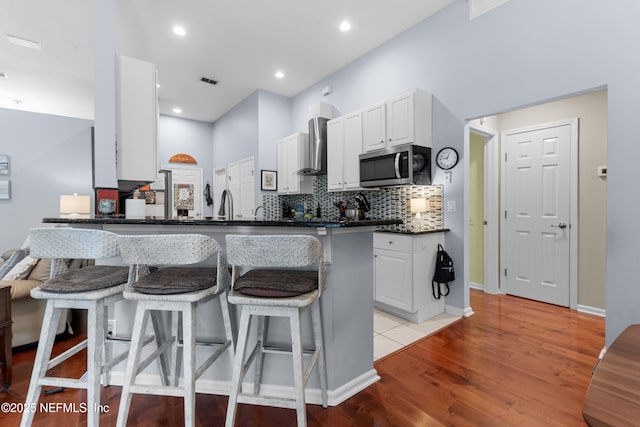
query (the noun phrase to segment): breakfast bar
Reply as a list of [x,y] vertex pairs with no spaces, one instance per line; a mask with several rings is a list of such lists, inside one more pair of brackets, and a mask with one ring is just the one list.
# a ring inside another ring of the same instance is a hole
[[[318,237],[323,247],[327,287],[322,296],[322,315],[328,379],[328,403],[332,406],[337,405],[378,380],[379,376],[373,366],[373,233],[378,226],[398,224],[399,220],[332,221],[316,220],[242,220],[238,221],[194,220],[102,218],[46,218],[42,221],[49,226],[67,226],[100,229],[122,235],[143,234],[168,234],[197,233],[211,236],[224,248],[226,234],[306,234]],[[265,359],[263,385],[272,395],[288,396],[294,393],[290,359],[276,356]],[[224,357],[205,372],[196,385],[199,393],[228,394],[231,380],[232,361]],[[212,305],[210,310],[198,316],[196,328],[199,337],[214,339],[224,334],[219,307]],[[115,324],[115,336],[130,336],[135,308],[130,301],[121,301],[111,311]],[[268,340],[281,345],[291,339],[287,323],[282,319],[276,319],[271,323]],[[307,402],[317,404],[321,402],[319,382],[316,375],[312,375],[307,388]],[[118,384],[124,376],[124,363],[114,368],[113,383]],[[309,314],[305,313],[302,330],[310,330],[311,322]],[[238,320],[239,313],[231,313]]]

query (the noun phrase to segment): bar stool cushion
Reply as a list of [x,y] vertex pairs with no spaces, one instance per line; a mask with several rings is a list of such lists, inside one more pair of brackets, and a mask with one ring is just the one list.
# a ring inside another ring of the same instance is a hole
[[216,268],[190,268],[168,267],[166,268],[157,270],[147,275],[140,278],[132,285],[135,290],[142,293],[161,295],[184,293],[202,290],[215,286],[217,281],[217,272]]
[[261,297],[269,297],[282,298],[298,296],[318,289],[318,271],[291,270],[271,269],[255,269],[249,271],[237,279],[234,285],[234,290],[242,294]]
[[40,289],[47,292],[68,293],[85,292],[108,288],[126,283],[128,279],[129,267],[107,266],[100,265],[98,266],[91,266],[67,272],[42,284]]

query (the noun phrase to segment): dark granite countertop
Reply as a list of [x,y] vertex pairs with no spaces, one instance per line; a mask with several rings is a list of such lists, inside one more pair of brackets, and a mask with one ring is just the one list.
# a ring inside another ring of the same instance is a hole
[[42,223],[91,224],[117,224],[140,225],[171,225],[224,226],[265,226],[308,227],[326,227],[330,228],[375,226],[394,225],[402,224],[402,220],[384,220],[374,219],[351,221],[344,221],[315,219],[305,220],[301,219],[279,220],[239,220],[227,221],[223,220],[179,219],[167,219],[151,217],[143,219],[129,219],[122,217],[109,217],[101,218],[93,217],[91,218],[43,218]]
[[400,234],[414,235],[434,233],[444,232],[448,232],[449,230],[448,228],[429,230],[416,231],[412,230],[406,230],[391,228],[380,228],[375,231],[380,232]]

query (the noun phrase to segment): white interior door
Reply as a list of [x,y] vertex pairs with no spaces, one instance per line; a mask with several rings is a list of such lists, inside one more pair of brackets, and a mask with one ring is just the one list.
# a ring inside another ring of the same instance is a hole
[[571,210],[571,125],[567,124],[519,132],[505,132],[504,137],[506,154],[505,163],[505,213],[504,228],[506,293],[568,307],[570,302]]
[[164,164],[163,169],[171,169],[172,173],[172,183],[173,187],[172,192],[173,200],[172,213],[173,217],[177,216],[177,209],[188,209],[188,217],[196,219],[202,219],[203,191],[203,172],[202,168],[178,168]]
[[[233,205],[233,216],[236,217],[241,214],[241,210],[239,207],[240,203],[241,181],[240,162],[236,162],[228,165],[228,189],[232,195]],[[231,203],[227,199],[226,204]]]
[[255,207],[255,183],[254,162],[254,158],[253,157],[240,161],[240,195],[239,199],[240,203],[239,208],[241,214],[243,218],[253,219]]

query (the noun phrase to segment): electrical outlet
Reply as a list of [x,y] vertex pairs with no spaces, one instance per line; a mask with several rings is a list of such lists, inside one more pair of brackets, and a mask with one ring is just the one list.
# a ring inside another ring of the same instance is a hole
[[107,336],[110,337],[114,337],[116,334],[116,320],[114,319],[108,319],[107,328]]

